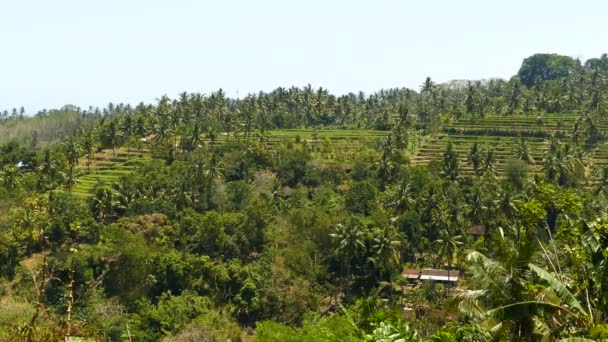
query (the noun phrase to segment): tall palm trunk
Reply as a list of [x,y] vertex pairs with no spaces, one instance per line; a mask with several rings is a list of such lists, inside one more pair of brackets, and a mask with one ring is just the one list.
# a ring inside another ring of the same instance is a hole
[[90,168],[92,160],[91,152],[93,151],[89,150],[88,152],[87,161],[87,174],[90,174],[91,173]]

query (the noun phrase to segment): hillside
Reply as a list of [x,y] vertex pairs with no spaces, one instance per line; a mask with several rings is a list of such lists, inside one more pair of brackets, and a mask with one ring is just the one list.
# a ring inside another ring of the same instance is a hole
[[174,99],[161,95],[154,104],[109,104],[105,107],[53,112],[32,118],[3,118],[0,146],[0,341],[260,341],[432,342],[437,341],[602,341],[608,339],[608,130],[608,57],[583,63],[566,56],[539,53],[524,60],[518,74],[508,79],[438,84],[427,76],[417,89],[400,88],[336,95],[324,88],[292,87],[231,98],[221,90],[208,94],[184,92]]

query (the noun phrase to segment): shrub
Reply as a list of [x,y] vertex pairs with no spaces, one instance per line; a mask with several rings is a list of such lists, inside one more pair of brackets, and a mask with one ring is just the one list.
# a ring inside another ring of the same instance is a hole
[[375,206],[377,190],[374,185],[366,181],[354,182],[346,193],[345,196],[345,205],[348,210],[353,213],[358,213],[360,214],[369,215]]

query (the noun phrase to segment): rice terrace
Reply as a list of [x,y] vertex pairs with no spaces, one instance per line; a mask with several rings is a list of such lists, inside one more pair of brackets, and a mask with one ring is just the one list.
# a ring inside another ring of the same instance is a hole
[[0,65],[0,341],[241,342],[381,342],[608,341],[608,56],[601,48],[608,5],[589,1],[430,2],[398,1],[217,2],[180,0],[173,2],[126,1],[78,2],[59,0],[51,2],[5,2],[0,23],[4,52]]

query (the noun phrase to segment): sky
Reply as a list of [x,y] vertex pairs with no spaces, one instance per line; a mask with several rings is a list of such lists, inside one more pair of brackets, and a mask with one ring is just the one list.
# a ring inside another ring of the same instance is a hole
[[389,0],[360,1],[316,0],[299,1],[281,0],[190,0],[0,0],[0,110],[23,106],[30,115],[43,108],[58,108],[66,104],[103,106],[109,103],[149,103],[165,94],[174,97],[182,91],[209,93],[222,87],[230,96],[243,96],[250,92],[269,91],[277,87],[304,86],[324,87],[336,94],[362,91],[369,93],[385,88],[406,87],[417,89],[428,75],[438,83],[455,79],[508,78],[516,73],[525,57],[542,52],[558,53],[586,59],[599,56],[608,50],[605,44],[608,34],[605,16],[608,11],[608,1],[518,0],[434,0],[429,1]]

